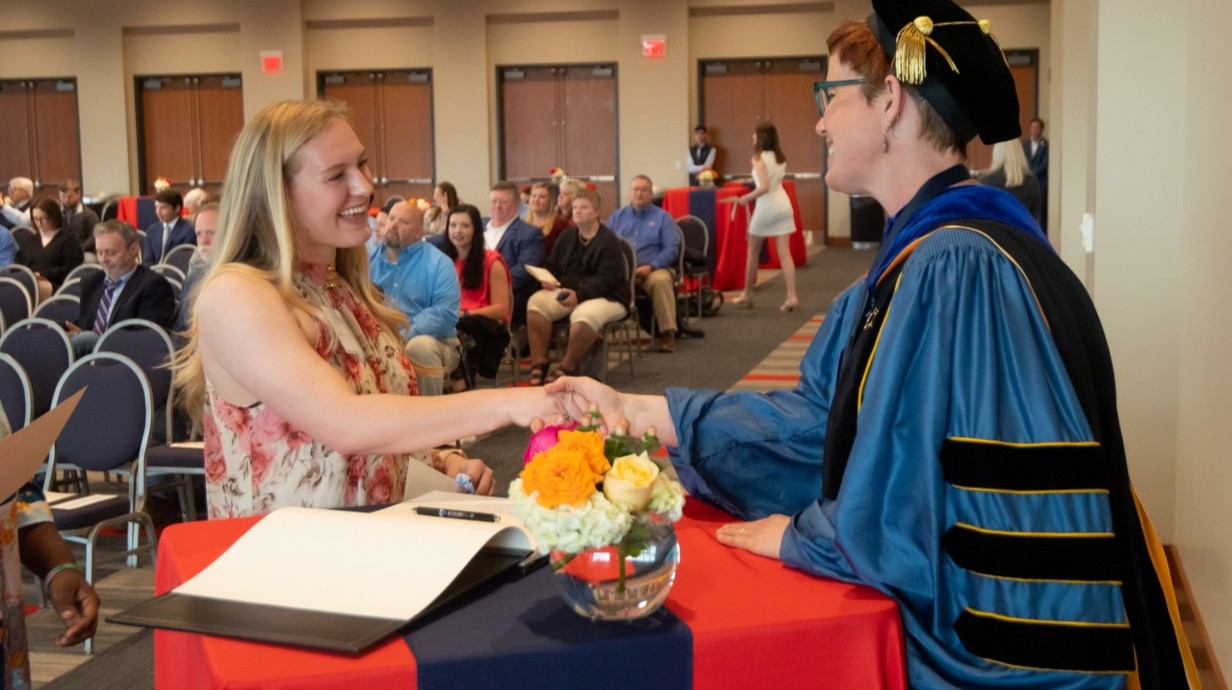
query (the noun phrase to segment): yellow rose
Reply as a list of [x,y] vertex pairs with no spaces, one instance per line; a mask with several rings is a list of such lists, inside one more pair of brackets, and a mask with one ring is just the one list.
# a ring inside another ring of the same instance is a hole
[[653,485],[660,472],[659,468],[649,458],[645,452],[638,455],[627,455],[616,459],[604,478],[604,494],[610,501],[628,504],[636,511],[642,509],[651,497]]

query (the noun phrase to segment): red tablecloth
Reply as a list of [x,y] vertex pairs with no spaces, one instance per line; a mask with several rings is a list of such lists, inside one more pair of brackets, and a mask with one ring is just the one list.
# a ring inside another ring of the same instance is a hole
[[[671,189],[664,192],[662,206],[674,219],[689,214],[698,216],[711,226],[714,261],[712,285],[717,290],[738,290],[744,287],[744,274],[748,243],[747,231],[751,207],[719,201],[746,193],[749,188],[743,183],[734,182],[720,188],[690,187]],[[807,264],[807,254],[795,184],[793,180],[784,180],[783,185],[792,203],[796,231],[790,235],[790,248],[795,265],[800,266]],[[770,269],[781,268],[775,241],[767,241],[764,245],[767,249],[767,259],[759,264],[761,268]]]
[[[720,545],[713,535],[718,526],[731,520],[725,513],[693,501],[676,527],[683,556],[666,606],[692,628],[695,688],[727,687],[906,688],[902,629],[894,602],[871,589],[812,577],[773,561]],[[404,639],[396,638],[357,659],[186,633],[155,631],[155,679],[158,688],[415,688],[416,663]],[[160,541],[156,577],[156,593],[164,593],[203,569],[256,522],[254,518],[193,523],[168,527]]]

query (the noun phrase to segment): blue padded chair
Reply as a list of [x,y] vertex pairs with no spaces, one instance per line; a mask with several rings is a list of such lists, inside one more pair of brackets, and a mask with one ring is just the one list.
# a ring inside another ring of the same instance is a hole
[[58,292],[49,299],[38,305],[34,313],[34,317],[43,318],[61,324],[67,321],[76,322],[80,314],[80,296]]
[[55,388],[61,376],[74,361],[73,350],[67,335],[59,325],[49,320],[40,318],[28,318],[8,326],[0,339],[0,351],[10,355],[21,364],[30,380],[32,388],[32,420],[49,410]]
[[197,254],[199,250],[196,245],[188,244],[182,244],[171,248],[163,258],[161,263],[173,266],[179,270],[182,276],[186,276],[192,261]]
[[0,277],[7,277],[15,279],[22,284],[30,298],[31,308],[37,306],[39,293],[37,276],[32,270],[23,264],[11,263],[0,268]]
[[153,426],[151,445],[147,450],[147,476],[169,478],[159,488],[176,488],[184,521],[196,519],[196,507],[191,475],[204,475],[203,449],[170,444],[174,439],[174,371],[172,367],[175,349],[167,332],[155,323],[142,319],[129,319],[114,324],[101,336],[95,347],[95,352],[110,352],[123,355],[135,362],[146,376],[151,386],[152,406],[158,420]]
[[[51,451],[43,490],[51,490],[53,472],[68,469],[103,472],[131,466],[132,475],[127,494],[91,494],[92,501],[83,504],[79,500],[63,501],[51,506],[56,527],[66,539],[85,544],[85,576],[92,583],[95,545],[102,530],[122,526],[127,528],[127,549],[118,555],[127,557],[129,567],[136,567],[137,554],[147,550],[153,560],[157,543],[153,522],[145,511],[146,489],[146,456],[152,418],[151,389],[139,367],[126,357],[112,353],[95,353],[82,358],[65,372],[56,389],[54,399],[56,404],[88,386],[83,398],[63,429]],[[140,546],[140,530],[144,526],[147,544]]]
[[704,222],[696,216],[687,215],[675,220],[680,231],[682,240],[681,246],[682,278],[689,278],[695,281],[694,289],[697,318],[702,317],[703,303],[703,289],[711,286],[710,231]]
[[20,281],[12,277],[0,276],[0,315],[3,319],[4,324],[11,325],[30,316],[32,309],[33,300],[26,288]]
[[15,432],[25,427],[32,421],[30,416],[32,391],[29,380],[23,367],[10,355],[0,353],[0,407],[5,415],[11,430]]

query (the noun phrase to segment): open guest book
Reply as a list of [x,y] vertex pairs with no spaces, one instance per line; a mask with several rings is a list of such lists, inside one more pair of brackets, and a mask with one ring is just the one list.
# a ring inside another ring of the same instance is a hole
[[[282,507],[260,520],[209,567],[173,590],[108,618],[112,622],[201,633],[357,655],[412,623],[429,620],[466,601],[468,596],[542,563],[529,534],[511,511],[508,499],[486,498],[437,491],[373,512]],[[429,506],[462,514],[475,512],[497,517],[492,521],[417,514],[415,508]]]

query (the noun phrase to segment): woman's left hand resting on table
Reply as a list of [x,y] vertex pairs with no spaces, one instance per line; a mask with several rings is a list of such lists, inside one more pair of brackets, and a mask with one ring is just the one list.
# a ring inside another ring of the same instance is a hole
[[469,477],[477,495],[493,495],[496,487],[493,471],[479,458],[469,458],[462,454],[456,452],[445,455],[444,460],[444,472],[448,477],[453,478],[459,474],[465,474]]
[[755,521],[742,523],[730,523],[719,528],[716,533],[719,542],[728,546],[745,549],[755,554],[779,560],[781,542],[785,531],[790,522],[790,517],[776,514]]

